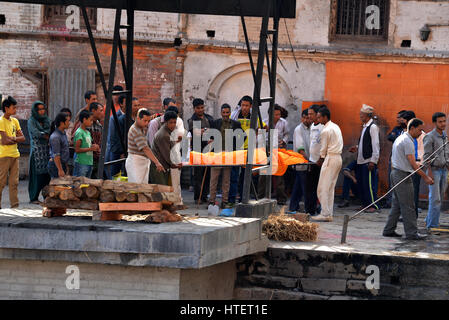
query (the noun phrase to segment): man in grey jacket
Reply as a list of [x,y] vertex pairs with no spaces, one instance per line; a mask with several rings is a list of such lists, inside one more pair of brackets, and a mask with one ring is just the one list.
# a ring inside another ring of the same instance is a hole
[[[447,176],[449,165],[449,145],[447,145],[435,154],[435,160],[431,162],[428,168],[428,175],[433,178],[434,184],[429,186],[429,204],[428,213],[425,220],[427,229],[439,227],[439,219],[442,201],[443,200],[447,185]],[[432,117],[435,128],[425,136],[423,140],[424,144],[424,159],[426,159],[447,141],[447,136],[444,131],[446,126],[446,114],[437,111]]]

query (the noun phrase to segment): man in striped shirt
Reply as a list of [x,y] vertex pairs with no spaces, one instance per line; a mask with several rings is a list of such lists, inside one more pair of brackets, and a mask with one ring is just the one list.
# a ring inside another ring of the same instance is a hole
[[149,122],[151,118],[150,112],[147,109],[143,108],[137,112],[136,122],[130,127],[128,134],[128,156],[125,164],[128,175],[128,182],[139,183],[148,183],[150,165],[152,160],[154,162],[158,171],[166,172],[164,168],[148,146],[146,135]]

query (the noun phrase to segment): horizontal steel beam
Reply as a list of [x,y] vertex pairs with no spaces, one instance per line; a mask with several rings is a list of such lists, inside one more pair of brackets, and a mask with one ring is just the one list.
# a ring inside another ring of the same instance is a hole
[[[135,5],[134,10],[176,13],[198,14],[213,15],[243,16],[264,17],[266,5],[260,0],[202,0],[165,0],[161,1],[147,0],[134,0]],[[103,8],[116,8],[123,5],[126,10],[125,2],[121,0],[7,0],[6,2],[27,3],[34,4],[57,5],[74,5],[81,6],[82,2],[86,7]],[[296,8],[296,0],[277,0],[282,2],[280,18],[295,18]],[[270,15],[273,16],[273,10]]]

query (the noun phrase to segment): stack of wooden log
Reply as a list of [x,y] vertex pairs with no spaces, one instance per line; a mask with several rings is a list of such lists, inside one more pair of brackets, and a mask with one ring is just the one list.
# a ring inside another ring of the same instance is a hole
[[50,183],[42,192],[45,199],[43,204],[46,215],[51,217],[51,212],[55,212],[59,213],[65,209],[76,209],[101,211],[101,220],[111,220],[106,217],[113,217],[112,220],[120,220],[122,214],[132,215],[133,214],[151,213],[146,221],[155,223],[168,222],[173,222],[182,220],[181,216],[177,214],[174,204],[178,202],[180,195],[174,193],[172,187],[163,185],[147,184],[138,184],[118,181],[94,179],[89,179],[85,177],[75,177],[68,176],[61,178],[53,179]]

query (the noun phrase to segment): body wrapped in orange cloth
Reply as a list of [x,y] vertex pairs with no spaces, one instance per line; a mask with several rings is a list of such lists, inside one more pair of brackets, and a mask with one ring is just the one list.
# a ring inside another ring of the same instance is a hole
[[[202,153],[191,151],[188,165],[195,166],[195,165],[202,166],[218,166],[222,165],[225,166],[236,165],[245,166],[247,158],[247,150],[237,150],[239,151],[227,152],[221,152],[217,153],[213,152],[206,153]],[[285,173],[289,165],[302,164],[308,163],[304,156],[291,150],[281,149],[273,149],[273,162],[272,171],[274,176],[283,176]],[[267,156],[264,148],[259,148],[254,150],[252,165],[258,166],[267,165]]]

